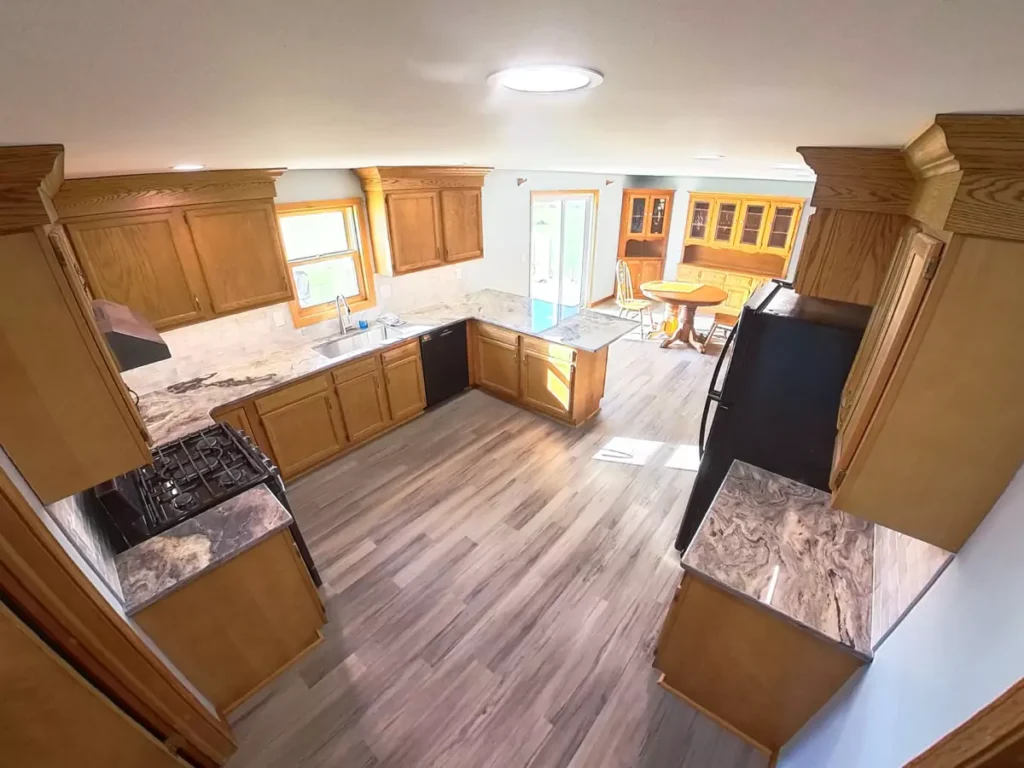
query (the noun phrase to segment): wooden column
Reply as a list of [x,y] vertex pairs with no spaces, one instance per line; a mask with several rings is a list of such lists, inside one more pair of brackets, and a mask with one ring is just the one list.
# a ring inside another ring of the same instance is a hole
[[913,192],[914,180],[899,149],[848,148],[844,147],[799,147],[798,151],[819,177],[810,203],[817,209],[811,218],[798,262],[794,287],[799,294],[871,306],[875,304],[908,219],[907,215]]

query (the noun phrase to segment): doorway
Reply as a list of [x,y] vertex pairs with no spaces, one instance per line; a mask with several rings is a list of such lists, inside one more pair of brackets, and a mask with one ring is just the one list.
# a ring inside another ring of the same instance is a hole
[[592,268],[597,191],[593,190],[531,192],[530,298],[572,307],[583,306],[590,298],[590,276]]

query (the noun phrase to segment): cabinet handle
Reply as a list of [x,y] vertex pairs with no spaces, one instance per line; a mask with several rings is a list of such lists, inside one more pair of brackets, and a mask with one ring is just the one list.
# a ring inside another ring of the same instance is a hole
[[197,311],[200,310],[200,305],[198,297],[195,293],[193,297],[194,306]]

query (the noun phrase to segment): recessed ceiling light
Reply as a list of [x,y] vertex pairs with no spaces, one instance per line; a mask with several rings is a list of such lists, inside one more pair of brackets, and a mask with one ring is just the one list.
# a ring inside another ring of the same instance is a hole
[[597,71],[577,66],[559,65],[532,65],[505,69],[491,75],[488,80],[493,83],[515,91],[538,93],[556,93],[573,91],[596,87],[603,82],[603,75]]
[[693,159],[698,160],[720,160],[724,158],[724,155],[720,154],[704,154],[700,155],[696,155]]
[[178,171],[196,171],[201,170],[205,168],[205,166],[201,164],[187,163],[182,163],[173,166],[171,170]]

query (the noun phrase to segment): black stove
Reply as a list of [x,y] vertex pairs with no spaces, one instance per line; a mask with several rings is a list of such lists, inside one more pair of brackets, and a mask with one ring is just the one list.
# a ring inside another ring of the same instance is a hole
[[218,424],[154,449],[152,464],[138,469],[135,475],[143,504],[142,511],[151,535],[156,535],[184,520],[272,478],[276,472],[273,464],[242,436],[227,425]]
[[[228,425],[219,423],[153,449],[153,462],[94,488],[96,498],[107,515],[110,525],[105,526],[117,551],[121,552],[260,484],[266,484],[286,509],[291,511],[277,467],[246,435]],[[292,532],[302,556],[316,584],[320,585],[320,579],[298,527],[293,521]]]

